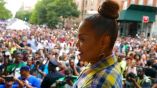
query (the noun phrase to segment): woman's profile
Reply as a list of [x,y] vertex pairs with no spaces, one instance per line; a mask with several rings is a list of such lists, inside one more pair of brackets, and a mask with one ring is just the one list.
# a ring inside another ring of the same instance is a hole
[[112,52],[113,47],[115,42],[117,38],[118,32],[118,28],[117,19],[119,15],[118,13],[120,8],[118,3],[112,0],[106,0],[106,1],[102,3],[98,10],[98,14],[95,14],[84,19],[81,23],[79,27],[79,32],[77,46],[80,52],[80,60],[83,61],[89,62],[89,65],[87,65],[86,69],[81,73],[77,81],[74,86],[74,88],[122,88],[122,77],[120,67],[118,63],[117,64],[117,59],[113,53]]

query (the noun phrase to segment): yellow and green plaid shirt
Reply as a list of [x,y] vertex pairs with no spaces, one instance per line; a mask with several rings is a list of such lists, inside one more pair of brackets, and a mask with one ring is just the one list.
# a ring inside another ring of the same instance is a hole
[[78,79],[76,83],[75,83],[73,88],[122,88],[122,76],[120,66],[117,62],[116,56],[112,55],[106,58],[101,59],[100,61],[93,65],[91,65],[89,64],[86,68],[81,74]]

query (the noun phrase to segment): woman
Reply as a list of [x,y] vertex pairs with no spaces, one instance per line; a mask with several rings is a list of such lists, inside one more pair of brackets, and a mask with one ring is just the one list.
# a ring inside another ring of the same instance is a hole
[[89,62],[90,63],[83,72],[82,72],[74,86],[74,88],[122,88],[122,77],[119,64],[117,64],[117,60],[113,54],[112,55],[112,50],[118,34],[118,27],[117,20],[116,20],[118,17],[119,5],[118,3],[112,0],[105,0],[107,1],[103,2],[102,6],[100,6],[98,10],[98,14],[93,15],[84,19],[81,23],[79,27],[79,39],[77,43],[77,46],[80,52],[80,60]]

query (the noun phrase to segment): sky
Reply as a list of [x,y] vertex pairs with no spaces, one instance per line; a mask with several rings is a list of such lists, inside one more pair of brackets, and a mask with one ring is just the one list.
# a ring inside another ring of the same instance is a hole
[[6,4],[5,7],[11,11],[14,17],[16,13],[23,4],[26,6],[31,7],[35,5],[37,1],[38,0],[5,0]]

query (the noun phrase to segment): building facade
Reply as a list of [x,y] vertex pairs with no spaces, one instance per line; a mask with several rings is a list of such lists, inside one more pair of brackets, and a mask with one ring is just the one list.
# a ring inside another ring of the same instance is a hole
[[100,5],[103,1],[106,1],[104,0],[75,0],[75,1],[78,6],[78,10],[80,10],[81,14],[80,16],[82,20],[84,17],[91,15],[92,14],[98,13],[97,12],[97,10]]
[[[144,37],[148,37],[152,36],[156,27],[155,28],[156,21],[157,5],[157,0],[122,0],[120,16],[118,20],[119,20],[120,24],[120,26],[119,35],[123,36],[127,36],[129,35],[134,37],[138,35]],[[145,17],[147,17],[148,22],[145,22]]]
[[[129,35],[135,37],[137,34],[140,35],[147,37],[151,36],[154,32],[155,30],[157,34],[156,28],[157,28],[156,24],[157,24],[155,20],[156,20],[157,6],[157,0],[119,0],[121,3],[121,7],[120,16],[118,20],[119,22],[120,27],[119,34],[121,36],[127,36]],[[78,8],[81,12],[81,19],[92,14],[98,13],[97,12],[97,10],[100,5],[101,5],[104,0],[76,0],[78,7]],[[143,17],[146,17],[144,16],[148,17],[148,21],[147,23],[143,23]]]

